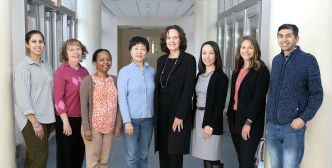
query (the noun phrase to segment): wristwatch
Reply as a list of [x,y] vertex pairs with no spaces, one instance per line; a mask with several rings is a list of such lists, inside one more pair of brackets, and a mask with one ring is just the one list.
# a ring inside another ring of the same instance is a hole
[[213,131],[213,128],[209,126],[210,127],[208,127],[210,131]]
[[249,119],[247,119],[245,123],[246,125],[251,126],[251,125],[253,121],[252,121]]

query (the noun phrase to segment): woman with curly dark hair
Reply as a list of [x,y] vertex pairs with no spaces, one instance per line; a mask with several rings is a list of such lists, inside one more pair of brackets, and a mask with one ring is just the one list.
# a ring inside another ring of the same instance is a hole
[[188,154],[189,152],[191,128],[192,108],[192,97],[194,92],[196,68],[196,63],[195,59],[192,55],[185,52],[187,47],[185,34],[182,28],[176,25],[167,26],[161,36],[160,41],[161,50],[167,54],[160,57],[157,62],[157,66],[155,88],[155,116],[154,120],[155,128],[155,151],[159,151],[160,168],[181,168],[183,163],[183,154]]

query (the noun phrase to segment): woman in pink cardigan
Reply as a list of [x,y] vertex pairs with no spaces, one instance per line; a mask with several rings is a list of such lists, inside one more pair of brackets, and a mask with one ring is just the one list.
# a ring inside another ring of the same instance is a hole
[[85,46],[79,41],[75,39],[70,39],[63,43],[60,54],[60,61],[64,63],[56,70],[54,80],[54,97],[56,112],[56,121],[55,126],[56,130],[57,158],[57,167],[66,168],[81,167],[84,159],[84,144],[80,133],[81,125],[81,111],[79,90],[82,80],[89,74],[86,68],[82,67],[80,63],[86,56],[88,52]]

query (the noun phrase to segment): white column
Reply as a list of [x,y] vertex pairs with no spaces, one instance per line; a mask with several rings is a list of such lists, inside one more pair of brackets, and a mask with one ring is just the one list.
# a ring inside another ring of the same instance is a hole
[[13,101],[12,90],[12,76],[11,78],[12,70],[11,35],[11,0],[2,0],[0,7],[0,15],[1,25],[0,38],[1,36],[0,45],[0,50],[2,54],[0,65],[1,69],[0,70],[0,89],[1,97],[0,95],[1,108],[0,137],[0,143],[1,155],[0,159],[1,167],[16,167],[15,158],[15,148],[14,129],[13,104],[12,99]]
[[195,14],[194,12],[195,18],[195,54],[194,54],[198,59],[200,52],[199,54],[202,43],[209,40],[216,41],[217,39],[217,25],[218,5],[218,0],[196,0],[195,3]]
[[[332,0],[326,0],[315,1],[309,0],[281,0],[275,1],[273,0],[265,4],[271,3],[271,5],[264,6],[264,0],[263,3],[263,12],[265,7],[272,9],[261,15],[264,16],[268,16],[269,24],[261,29],[270,29],[269,36],[266,40],[269,44],[267,50],[269,55],[270,65],[273,58],[280,50],[277,41],[277,30],[280,25],[286,23],[296,24],[299,28],[299,46],[306,52],[313,54],[316,58],[319,64],[324,92],[324,98],[323,103],[313,120],[309,121],[307,125],[305,144],[305,152],[301,167],[302,168],[324,167],[325,168],[332,167],[332,136],[331,132],[332,124],[331,120],[332,116],[331,110],[332,108],[332,87],[331,68],[332,59],[331,54],[331,43],[332,35],[330,29],[332,25],[331,16],[332,18],[332,11],[330,10],[332,6]],[[266,166],[270,167],[268,162]]]
[[[78,1],[77,2],[77,8],[78,30],[78,40],[80,40],[87,48],[89,52],[86,59],[83,63],[83,64],[89,71],[91,73],[95,72],[95,68],[92,63],[92,58],[93,52],[97,49],[101,47],[101,0],[80,0]],[[113,42],[116,43],[116,41]]]

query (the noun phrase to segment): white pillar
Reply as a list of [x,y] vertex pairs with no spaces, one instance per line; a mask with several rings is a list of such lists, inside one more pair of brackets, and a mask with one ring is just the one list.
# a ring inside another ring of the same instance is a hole
[[199,54],[202,43],[209,40],[216,41],[217,39],[217,30],[218,0],[196,0],[195,3],[195,14],[194,12],[195,18],[195,54],[194,54],[198,59],[200,52]]
[[13,104],[12,99],[13,101],[12,90],[12,76],[11,78],[12,70],[11,35],[11,0],[2,0],[0,7],[0,15],[1,25],[0,38],[1,36],[0,45],[0,50],[2,54],[0,65],[1,69],[0,70],[0,89],[1,97],[0,95],[1,108],[1,112],[0,133],[0,143],[1,155],[0,159],[1,167],[16,167],[15,158],[15,148],[14,129]]
[[[83,64],[89,71],[91,73],[95,72],[95,68],[92,64],[92,58],[93,52],[97,49],[101,47],[101,0],[80,0],[78,1],[77,2],[77,8],[78,30],[78,40],[80,40],[87,48],[89,52],[86,59],[83,63]],[[113,42],[116,43],[116,41]]]
[[[332,160],[330,159],[332,155],[332,136],[330,128],[332,127],[332,123],[331,121],[332,115],[331,111],[332,107],[332,87],[331,68],[332,59],[330,51],[331,46],[330,39],[332,39],[332,34],[329,32],[332,25],[331,16],[332,18],[332,11],[330,10],[332,6],[332,0],[326,0],[315,1],[309,0],[281,0],[275,1],[273,0],[269,1],[271,10],[261,15],[264,16],[268,16],[269,23],[266,27],[262,27],[262,30],[268,28],[270,29],[269,38],[266,39],[269,44],[267,50],[269,55],[270,65],[273,58],[280,50],[277,41],[277,30],[280,25],[286,23],[296,24],[299,28],[299,46],[306,52],[313,54],[316,58],[319,64],[324,92],[324,98],[323,103],[313,120],[309,121],[307,125],[305,144],[305,152],[301,167],[302,168],[324,167],[325,168],[332,167]],[[269,6],[264,6],[264,0],[263,3],[263,12],[265,7],[269,8]],[[270,167],[268,162],[266,166]]]

